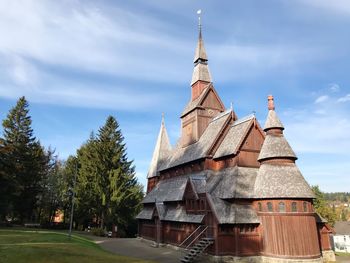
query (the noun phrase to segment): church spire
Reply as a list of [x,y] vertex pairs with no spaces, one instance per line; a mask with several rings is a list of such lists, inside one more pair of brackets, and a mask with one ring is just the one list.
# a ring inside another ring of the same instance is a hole
[[165,125],[164,118],[164,114],[162,114],[162,118],[161,125],[160,129],[155,148],[154,150],[152,159],[147,176],[147,178],[151,178],[157,176],[158,174],[158,170],[162,163],[165,161],[169,154],[171,150],[171,146],[167,132]]
[[199,35],[196,49],[193,62],[194,62],[194,68],[192,76],[191,84],[192,88],[192,100],[193,100],[198,97],[207,85],[208,84],[212,82],[210,73],[209,71],[207,54],[204,46],[204,42],[202,36],[201,11],[202,10],[198,10],[197,14],[199,15]]

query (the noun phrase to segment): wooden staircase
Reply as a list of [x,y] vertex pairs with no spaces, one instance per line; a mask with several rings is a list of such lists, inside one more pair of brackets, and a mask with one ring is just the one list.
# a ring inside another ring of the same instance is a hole
[[192,262],[206,250],[210,245],[214,243],[214,239],[212,238],[201,238],[200,240],[196,242],[194,246],[188,250],[187,254],[181,259],[180,258],[181,262],[186,263],[190,263]]

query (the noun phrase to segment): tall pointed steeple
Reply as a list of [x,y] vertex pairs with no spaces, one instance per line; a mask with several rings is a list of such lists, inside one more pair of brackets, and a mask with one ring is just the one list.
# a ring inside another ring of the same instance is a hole
[[192,100],[194,100],[200,96],[200,95],[208,84],[212,82],[210,73],[208,65],[208,60],[202,36],[202,31],[201,18],[200,16],[201,12],[200,9],[198,13],[199,15],[199,35],[196,49],[193,62],[194,62],[194,68],[192,76],[191,84],[192,88]]
[[158,169],[168,156],[171,150],[171,146],[167,132],[165,125],[164,118],[164,114],[162,114],[162,120],[160,129],[155,148],[154,150],[152,159],[147,176],[148,179],[157,176]]

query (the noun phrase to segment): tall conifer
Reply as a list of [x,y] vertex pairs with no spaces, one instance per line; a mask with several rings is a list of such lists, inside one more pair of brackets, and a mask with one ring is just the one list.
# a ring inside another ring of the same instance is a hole
[[15,216],[21,221],[28,220],[34,220],[33,216],[37,201],[38,195],[42,190],[42,179],[44,175],[47,161],[44,150],[41,146],[39,141],[34,137],[33,133],[31,117],[29,115],[28,103],[23,96],[17,102],[16,106],[10,110],[6,118],[3,122],[3,139],[1,143],[1,151],[3,155],[5,166],[2,171],[6,176],[3,177],[7,183],[6,187],[9,192],[7,197],[9,202],[7,206],[12,208]]

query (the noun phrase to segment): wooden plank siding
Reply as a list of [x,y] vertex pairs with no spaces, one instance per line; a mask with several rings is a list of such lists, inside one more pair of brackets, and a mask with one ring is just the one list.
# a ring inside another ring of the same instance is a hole
[[139,235],[147,239],[154,240],[155,242],[156,238],[156,226],[154,220],[139,220]]
[[262,254],[268,256],[274,256],[296,258],[307,258],[320,257],[320,250],[317,233],[315,217],[312,213],[308,214],[279,214],[275,213],[271,214],[265,213],[260,213],[260,219],[263,226],[263,249]]
[[330,232],[324,224],[318,224],[319,234],[320,245],[322,250],[331,250],[332,248],[330,240],[330,236],[331,230]]

